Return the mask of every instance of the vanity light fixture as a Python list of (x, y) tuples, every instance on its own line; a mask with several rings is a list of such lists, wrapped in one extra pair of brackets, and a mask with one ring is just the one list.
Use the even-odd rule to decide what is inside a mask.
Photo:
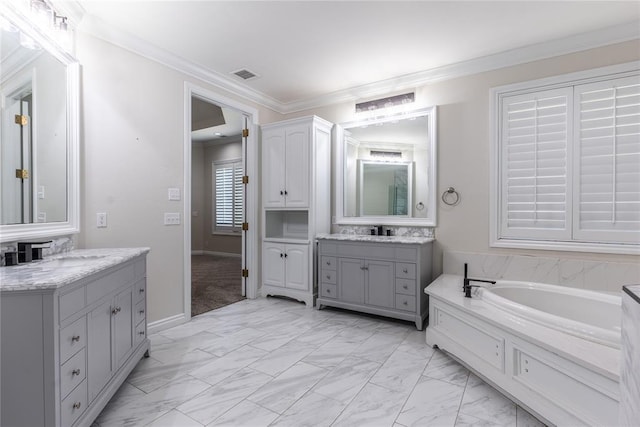
[(401, 160), (402, 158), (402, 153), (398, 151), (388, 151), (374, 150), (370, 150), (370, 155), (372, 158), (376, 158), (388, 160)]
[(386, 109), (394, 107), (399, 105), (403, 105), (415, 102), (415, 92), (403, 94), (360, 103), (355, 104), (356, 113), (370, 112), (381, 109)]
[(67, 19), (68, 19), (66, 16), (58, 15), (54, 10), (53, 15), (53, 24), (54, 28), (58, 29), (58, 30), (66, 32), (68, 29)]

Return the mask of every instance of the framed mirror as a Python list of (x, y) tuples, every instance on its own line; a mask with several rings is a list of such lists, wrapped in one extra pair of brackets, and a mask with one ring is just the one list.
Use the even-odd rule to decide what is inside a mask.
[(412, 226), (436, 226), (436, 164), (437, 154), (436, 107), (429, 107), (405, 113), (345, 123), (336, 127), (336, 192), (336, 224)]
[(0, 88), (1, 115), (0, 128), (0, 238), (1, 242), (32, 239), (79, 232), (78, 140), (79, 66), (75, 58), (61, 49), (54, 40), (30, 22), (28, 18), (20, 12), (6, 5), (0, 13), (2, 26), (0, 37), (1, 67)]

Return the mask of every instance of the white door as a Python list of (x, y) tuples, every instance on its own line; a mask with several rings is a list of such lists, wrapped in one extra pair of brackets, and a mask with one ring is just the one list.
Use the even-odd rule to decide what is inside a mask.
[(280, 207), (284, 206), (285, 200), (284, 191), (285, 193), (285, 133), (283, 129), (271, 129), (264, 132), (262, 137), (263, 179), (263, 202), (265, 207)]
[(263, 280), (264, 284), (283, 287), (285, 282), (285, 264), (284, 257), (285, 253), (283, 244), (271, 243), (265, 242), (263, 245), (263, 256), (262, 260), (263, 264)]
[(309, 289), (309, 264), (308, 260), (309, 252), (309, 247), (306, 245), (286, 245), (285, 258), (285, 287), (292, 289), (308, 291)]
[(297, 126), (287, 129), (286, 134), (285, 162), (286, 166), (285, 179), (285, 194), (286, 206), (290, 208), (295, 207), (309, 207), (309, 181), (311, 172), (310, 170), (310, 130), (309, 126)]

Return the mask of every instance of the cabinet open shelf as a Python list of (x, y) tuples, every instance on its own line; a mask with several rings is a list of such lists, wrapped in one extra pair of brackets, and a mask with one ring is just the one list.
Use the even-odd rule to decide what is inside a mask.
[(309, 242), (309, 212), (306, 210), (295, 211), (283, 210), (269, 210), (265, 212), (265, 239), (290, 240), (304, 241)]

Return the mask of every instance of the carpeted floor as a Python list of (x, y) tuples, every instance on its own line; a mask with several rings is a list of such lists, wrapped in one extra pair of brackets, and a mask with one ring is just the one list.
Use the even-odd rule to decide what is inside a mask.
[(241, 294), (241, 275), (242, 263), (240, 257), (233, 257), (210, 255), (192, 255), (191, 311), (193, 316), (246, 299)]

